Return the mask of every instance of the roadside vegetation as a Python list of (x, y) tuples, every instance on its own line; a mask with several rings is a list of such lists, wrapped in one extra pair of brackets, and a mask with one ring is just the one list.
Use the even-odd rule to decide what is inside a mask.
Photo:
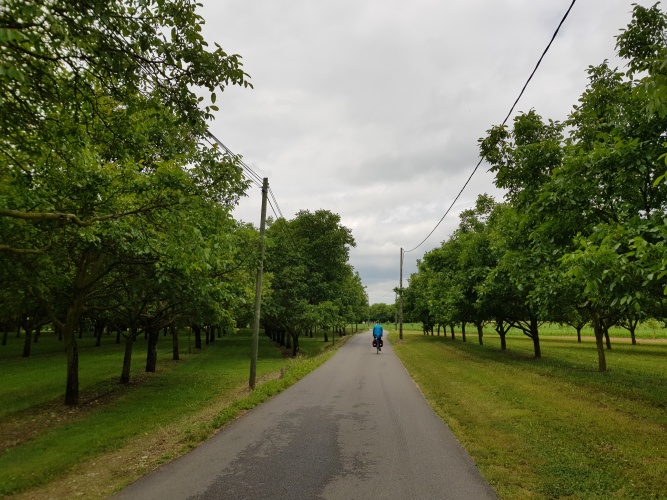
[[(326, 209), (301, 210), (290, 220), (276, 214), (268, 220), (258, 389), (246, 390), (250, 344), (246, 327), (252, 321), (259, 230), (233, 218), (233, 209), (252, 184), (241, 160), (212, 140), (208, 126), (228, 85), (252, 87), (239, 56), (208, 45), (201, 35), (202, 20), (195, 2), (124, 0), (89, 3), (4, 1), (0, 16), (0, 377), (0, 495), (16, 493), (32, 498), (101, 497), (202, 441), (229, 420), (285, 388), (327, 358), (316, 354), (349, 332), (344, 325), (396, 319), (396, 309), (370, 306), (360, 277), (348, 261), (355, 239), (338, 215)], [(648, 325), (654, 338), (663, 338), (667, 312), (667, 76), (667, 15), (656, 6), (634, 6), (631, 22), (616, 38), (617, 53), (627, 63), (622, 71), (603, 62), (589, 68), (589, 84), (565, 123), (544, 119), (534, 110), (519, 114), (510, 125), (493, 126), (479, 142), (480, 153), (506, 194), (503, 202), (481, 194), (474, 207), (461, 212), (459, 227), (446, 241), (423, 256), (402, 295), (405, 320), (420, 323), (421, 332), (409, 333), (395, 348), (423, 391), (504, 498), (659, 498), (667, 492), (665, 344), (648, 342), (642, 329)], [(569, 325), (577, 333), (565, 340), (554, 325)], [(622, 328), (628, 341), (614, 341)], [(144, 364), (132, 358), (140, 347)]]
[[(181, 361), (172, 360), (169, 348), (159, 355), (160, 367), (156, 373), (143, 373), (141, 368), (135, 368), (132, 385), (118, 384), (118, 365), (123, 356), (123, 349), (106, 336), (101, 347), (95, 347), (95, 336), (82, 337), (81, 402), (76, 408), (64, 406), (60, 399), (62, 388), (62, 346), (54, 334), (45, 334), (30, 359), (20, 357), (23, 339), (11, 338), (6, 349), (0, 350), (0, 437), (0, 496), (16, 494), (18, 498), (104, 498), (162, 463), (179, 456), (209, 437), (229, 421), (288, 387), (325, 361), (347, 337), (337, 337), (325, 343), (322, 335), (301, 340), (301, 354), (295, 358), (266, 336), (260, 338), (257, 389), (251, 392), (248, 388), (250, 345), (250, 330), (243, 330), (223, 336), (200, 350), (188, 349), (186, 335), (182, 335)], [(145, 347), (148, 342), (141, 337), (136, 343)]]
[(6, 0), (0, 10), (0, 372), (0, 495), (19, 493), (30, 498), (101, 497), (203, 440), (227, 421), (283, 389), (325, 360), (318, 352), (345, 339), (345, 326), (367, 320), (369, 302), (359, 276), (349, 262), (349, 250), (356, 242), (338, 214), (325, 209), (301, 210), (290, 220), (275, 212), (267, 219), (261, 325), (265, 335), (261, 338), (256, 391), (248, 392), (250, 344), (245, 327), (253, 323), (260, 236), (257, 227), (233, 217), (234, 208), (254, 183), (249, 168), (210, 134), (209, 127), (228, 86), (252, 87), (241, 57), (203, 39), (200, 3), (176, 0), (114, 0), (73, 4), (66, 0), (43, 2)]
[[(80, 402), (80, 368), (94, 361), (80, 355), (81, 333), (93, 331), (98, 343), (109, 332), (126, 348), (117, 368), (121, 384), (130, 384), (137, 371), (133, 345), (144, 334), (147, 338), (145, 372), (158, 371), (157, 340), (166, 330), (172, 341), (172, 360), (179, 359), (179, 331), (190, 331), (195, 350), (226, 332), (252, 324), (260, 234), (252, 224), (234, 219), (232, 211), (253, 183), (246, 165), (210, 135), (209, 125), (218, 110), (219, 98), (228, 86), (252, 87), (240, 57), (202, 39), (201, 5), (191, 1), (119, 0), (80, 3), (75, 10), (69, 1), (30, 2), (6, 0), (0, 11), (0, 324), (3, 348), (12, 332), (22, 332), (24, 358), (30, 358), (43, 329), (53, 329), (61, 343), (61, 377), (48, 368), (50, 378), (61, 381), (64, 404), (75, 408)], [(346, 324), (366, 320), (368, 300), (359, 276), (347, 260), (355, 239), (336, 213), (321, 208), (299, 211), (291, 221), (275, 214), (268, 220), (262, 323), (270, 337), (297, 354), (300, 348), (299, 338), (322, 331), (331, 336)]]
[(425, 331), (460, 326), (462, 335), (473, 336), (483, 345), (485, 325), (493, 324), (504, 351), (507, 332), (520, 332), (532, 342), (534, 359), (549, 355), (542, 340), (545, 324), (567, 324), (579, 331), (590, 325), (596, 339), (597, 369), (603, 373), (609, 368), (610, 328), (623, 327), (635, 343), (637, 325), (650, 321), (667, 323), (667, 123), (667, 16), (657, 4), (649, 8), (634, 4), (631, 22), (616, 38), (616, 49), (625, 66), (616, 69), (604, 61), (588, 68), (588, 85), (563, 123), (550, 120), (532, 109), (516, 116), (511, 124), (493, 125), (479, 141), (480, 155), (495, 175), (495, 185), (505, 192), (501, 202), (486, 194), (479, 195), (474, 207), (461, 211), (459, 226), (447, 240), (424, 255), (403, 294), (405, 320), (422, 322)]
[(453, 341), (450, 336), (424, 335), (418, 324), (415, 330), (404, 329), (403, 341), (390, 329), (392, 346), (430, 404), (461, 442), (501, 498), (506, 500), (537, 498), (632, 498), (641, 499), (664, 498), (667, 487), (667, 376), (665, 369), (667, 342), (654, 340), (650, 329), (642, 333), (639, 345), (631, 345), (629, 338), (617, 342), (607, 354), (612, 368), (602, 375), (595, 368), (596, 351), (594, 337), (586, 337), (580, 344), (571, 329), (552, 328), (553, 335), (543, 337), (545, 353), (541, 360), (534, 360), (532, 341), (524, 335), (513, 336), (506, 351), (501, 350), (499, 335), (488, 333), (482, 346), (475, 342), (463, 342), (459, 328)]

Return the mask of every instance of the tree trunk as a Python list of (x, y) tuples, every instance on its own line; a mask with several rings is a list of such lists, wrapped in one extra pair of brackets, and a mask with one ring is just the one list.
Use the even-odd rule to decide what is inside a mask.
[(603, 322), (602, 321), (602, 326), (606, 343), (606, 346), (607, 350), (611, 350), (612, 348), (609, 335), (609, 329), (607, 325)]
[(119, 383), (124, 384), (128, 384), (130, 380), (131, 359), (132, 355), (133, 344), (136, 338), (137, 334), (136, 326), (130, 329), (126, 338), (125, 348), (122, 371)]
[(65, 344), (67, 360), (67, 374), (66, 383), (65, 404), (69, 406), (74, 406), (79, 404), (79, 380), (78, 376), (79, 360), (78, 346), (76, 336), (77, 327), (79, 326), (85, 300), (82, 293), (74, 297), (70, 306), (68, 307), (65, 321), (62, 325), (62, 333)]
[(531, 316), (530, 321), (530, 327), (531, 337), (533, 341), (534, 347), (534, 355), (535, 359), (541, 359), (541, 351), (539, 333), (538, 323), (537, 318)]
[[(65, 400), (65, 404), (69, 406), (76, 406), (79, 402), (79, 390), (78, 369), (79, 365), (78, 346), (73, 330), (69, 339), (66, 343), (67, 359), (67, 376)], [(65, 337), (68, 337), (65, 332)]]
[(466, 328), (466, 322), (462, 322), (462, 338), (463, 342), (466, 342), (466, 331), (465, 326)]
[(172, 340), (172, 359), (176, 361), (180, 359), (178, 339), (178, 334), (174, 322), (170, 325)]
[(328, 338), (327, 329), (323, 329), (324, 341), (325, 343), (328, 342)]
[(293, 344), (292, 351), (292, 357), (296, 357), (299, 350), (299, 335), (295, 333), (295, 334), (292, 335)]
[(196, 349), (200, 349), (202, 348), (201, 335), (201, 327), (198, 325), (192, 325), (192, 330), (194, 331), (195, 335), (195, 347)]
[(580, 343), (582, 342), (581, 338), (581, 334), (582, 326), (578, 326), (576, 327), (577, 333), (577, 339), (578, 343)]
[(506, 334), (509, 329), (509, 328), (505, 329), (505, 322), (502, 320), (497, 320), (496, 323), (496, 330), (499, 335), (501, 343), (501, 351), (505, 351), (506, 349)]
[(42, 325), (38, 325), (35, 329), (33, 341), (34, 344), (38, 343), (39, 338), (41, 334), (41, 331)]
[(479, 345), (483, 345), (483, 324), (480, 322), (476, 324), (478, 335), (478, 337)]
[(146, 367), (145, 371), (153, 373), (156, 371), (157, 359), (157, 344), (159, 339), (159, 335), (160, 331), (154, 324), (149, 324), (147, 327), (148, 338), (147, 353), (146, 363)]
[(598, 357), (599, 372), (606, 372), (606, 359), (604, 345), (604, 333), (602, 323), (597, 313), (593, 313), (592, 315), (594, 331), (595, 334)]
[(451, 337), (453, 341), (455, 339), (455, 335), (454, 326), (452, 323), (450, 326)]
[(26, 358), (30, 357), (31, 353), (32, 335), (32, 328), (26, 321), (26, 327), (24, 328), (25, 332), (25, 337), (22, 357)]
[(101, 340), (104, 329), (104, 325), (105, 326), (103, 322), (96, 321), (94, 325), (96, 340), (95, 346), (100, 348), (101, 344)]

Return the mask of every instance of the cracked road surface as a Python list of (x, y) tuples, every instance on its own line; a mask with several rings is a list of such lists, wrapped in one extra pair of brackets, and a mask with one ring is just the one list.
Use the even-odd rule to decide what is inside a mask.
[(433, 411), (403, 367), (387, 341), (381, 353), (377, 354), (369, 332), (351, 337), (329, 361), (288, 389), (225, 427), (218, 434), (189, 453), (145, 476), (113, 497), (117, 499), (195, 499), (199, 500), (238, 499), (489, 499), (497, 497), (481, 475), (472, 460), (446, 426)]

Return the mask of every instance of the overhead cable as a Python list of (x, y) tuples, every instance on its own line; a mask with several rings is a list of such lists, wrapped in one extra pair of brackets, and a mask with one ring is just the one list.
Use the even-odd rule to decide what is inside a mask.
[[(546, 54), (551, 46), (560, 29), (570, 12), (576, 1), (577, 0), (572, 0), (570, 5), (552, 36), (549, 42), (527, 80), (518, 96), (504, 120), (503, 119), (502, 125), (504, 126), (511, 115), (524, 92), (537, 70)], [(457, 195), (452, 203), (442, 217), (428, 235), (418, 245), (411, 249), (404, 251), (405, 254), (413, 251), (420, 247), (436, 230), (450, 211), (482, 163), (483, 159), (480, 159), (474, 169)]]
[(275, 204), (279, 214), (280, 214), (280, 217), (284, 218), (284, 217), (280, 208), (273, 192), (271, 188), (269, 186), (269, 193)]
[(240, 165), (247, 174), (250, 180), (256, 183), (258, 182), (260, 187), (261, 187), (263, 180), (255, 171), (247, 165), (225, 145), (214, 135), (208, 129), (207, 131), (208, 135), (222, 148), (230, 155), (237, 160)]

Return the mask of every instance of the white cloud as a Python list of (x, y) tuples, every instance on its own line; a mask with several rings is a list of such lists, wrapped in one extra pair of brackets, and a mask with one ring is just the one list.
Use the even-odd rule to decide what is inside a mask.
[[(290, 218), (300, 209), (328, 209), (341, 215), (343, 224), (351, 228), (358, 245), (351, 252), (351, 261), (367, 286), (371, 302), (393, 302), (393, 289), (398, 283), (399, 248), (414, 248), (434, 228), (478, 162), (478, 139), (505, 117), (569, 5), (569, 0), (470, 0), (466, 2), (375, 0), (203, 0), (204, 34), (209, 43), (218, 42), (227, 52), (241, 54), (255, 90), (228, 88), (219, 101), (221, 110), (210, 130), (261, 176), (267, 176), (284, 215)], [(545, 118), (564, 119), (586, 86), (586, 67), (614, 58), (614, 37), (630, 20), (631, 2), (624, 0), (598, 0), (576, 4), (513, 114), (534, 108)], [(447, 237), (458, 224), (458, 212), (471, 206), (478, 195), (485, 192), (501, 197), (483, 163), (455, 206), (428, 241), (405, 257), (404, 282), (416, 268), (416, 260)], [(257, 223), (260, 209), (259, 188), (253, 188), (236, 211), (241, 219)]]

